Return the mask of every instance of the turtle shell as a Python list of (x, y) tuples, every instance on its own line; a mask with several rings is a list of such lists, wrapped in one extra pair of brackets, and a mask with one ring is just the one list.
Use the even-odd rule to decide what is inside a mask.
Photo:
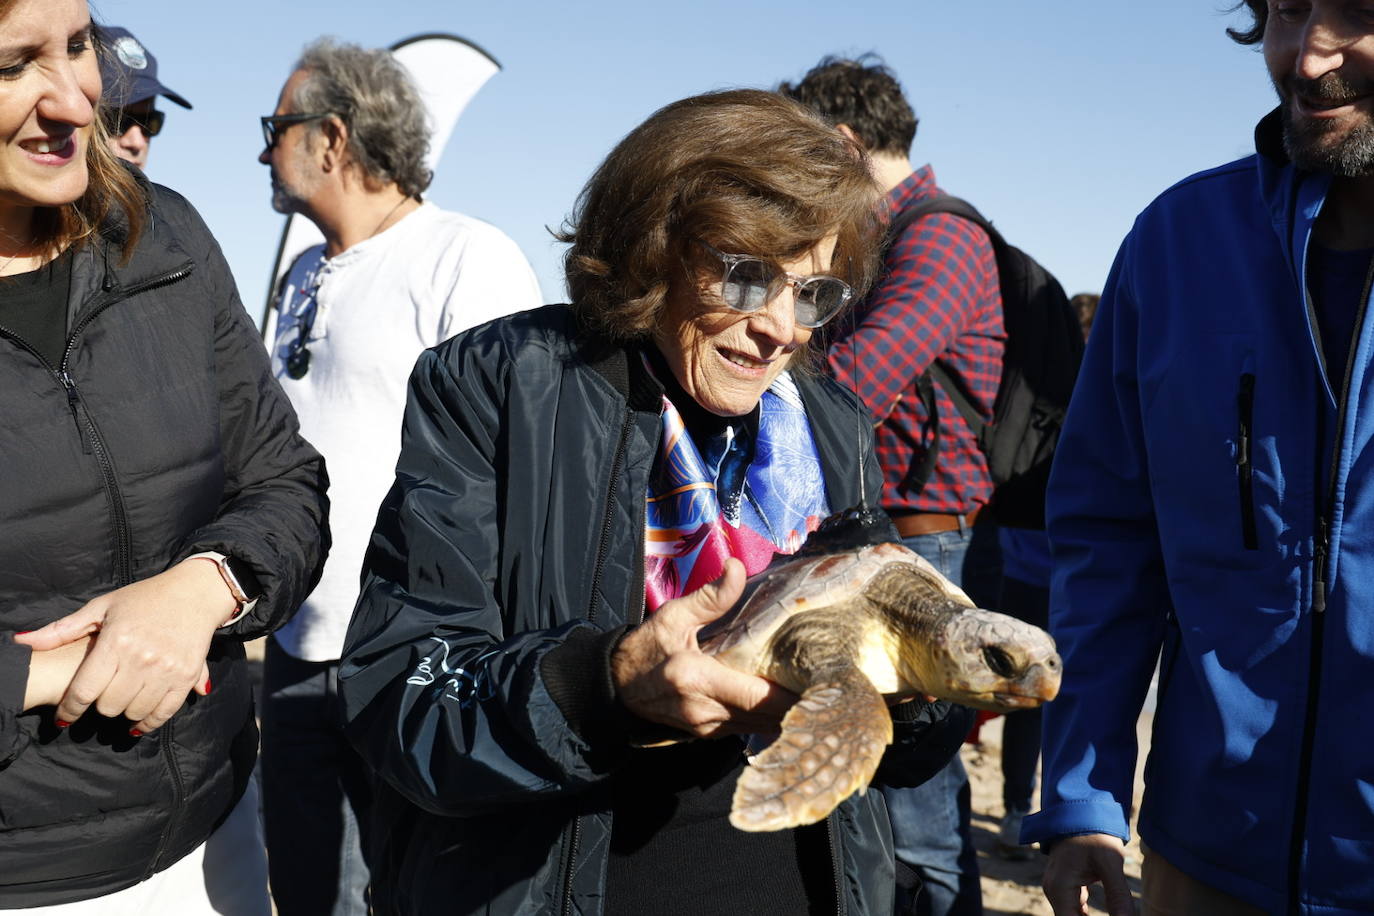
[(740, 670), (752, 670), (754, 658), (766, 650), (769, 639), (782, 623), (799, 612), (841, 605), (859, 597), (879, 575), (896, 563), (916, 568), (935, 596), (951, 599), (972, 608), (972, 604), (965, 594), (936, 571), (928, 561), (898, 543), (885, 542), (832, 553), (779, 558), (783, 561), (750, 578), (743, 597), (734, 609), (700, 631), (697, 641), (703, 651)]

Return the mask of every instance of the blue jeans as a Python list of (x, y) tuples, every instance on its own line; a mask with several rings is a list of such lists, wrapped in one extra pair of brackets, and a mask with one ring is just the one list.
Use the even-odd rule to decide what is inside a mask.
[[(971, 811), (970, 788), (963, 764), (957, 753), (946, 767), (922, 785), (912, 788), (882, 788), (892, 823), (897, 859), (919, 874), (923, 891), (914, 897), (898, 892), (897, 913), (925, 916), (979, 916), (983, 913), (978, 865), (970, 828)], [(926, 559), (951, 581), (960, 586), (979, 607), (994, 608), (1000, 590), (1001, 558), (996, 526), (987, 523), (960, 530), (904, 538), (903, 544)]]
[(337, 662), (311, 662), (294, 658), (269, 637), (264, 664), (261, 767), (264, 823), (272, 894), (279, 915), (326, 914), (333, 916), (367, 916), (369, 875), (361, 834), (366, 825), (372, 797), (370, 779), (363, 763), (343, 734), (341, 705), (337, 693)]

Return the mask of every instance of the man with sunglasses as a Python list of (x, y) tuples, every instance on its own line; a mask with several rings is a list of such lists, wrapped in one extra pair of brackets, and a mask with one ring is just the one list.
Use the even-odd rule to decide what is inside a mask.
[(184, 97), (166, 87), (157, 78), (157, 59), (126, 29), (115, 26), (99, 26), (96, 31), (100, 52), (100, 66), (103, 88), (102, 95), (111, 152), (143, 170), (147, 163), (151, 138), (159, 134), (165, 122), (165, 113), (156, 108), (157, 97), (162, 96), (187, 109), (193, 106)]
[[(996, 528), (982, 512), (992, 493), (991, 473), (974, 433), (942, 386), (930, 383), (928, 371), (937, 360), (985, 419), (990, 419), (1002, 371), (1005, 337), (995, 252), (986, 232), (969, 220), (947, 213), (933, 213), (917, 219), (896, 235), (886, 251), (884, 276), (849, 320), (835, 328), (828, 354), (831, 372), (857, 392), (879, 422), (875, 432), (878, 458), (886, 478), (881, 502), (909, 548), (926, 557), (982, 607), (994, 607), (1000, 591), (1001, 561)], [(869, 152), (873, 174), (886, 193), (891, 214), (942, 193), (929, 165), (913, 170), (908, 158), (918, 121), (895, 76), (876, 58), (849, 60), (825, 58), (796, 85), (783, 83), (779, 91), (814, 108)], [(883, 789), (892, 820), (898, 863), (907, 866), (908, 887), (923, 886), (912, 912), (937, 916), (977, 916), (982, 912), (977, 861), (970, 830), (970, 790), (963, 764), (957, 754), (942, 771), (917, 788)], [(938, 414), (939, 446), (933, 463), (926, 462), (932, 439), (931, 398)]]
[(321, 39), (307, 46), (282, 89), (275, 112), (262, 118), (264, 147), (258, 161), (270, 167), (273, 209), (306, 217), (320, 229), (325, 243), (306, 250), (287, 271), (277, 295), (276, 335), (271, 342), (273, 370), (296, 409), (304, 434), (329, 461), (332, 547), (320, 582), (294, 617), (266, 646), (262, 762), (264, 813), (272, 891), (278, 914), (367, 914), (370, 777), (345, 737), (335, 705), (337, 673), (346, 629), (359, 593), (359, 572), (378, 509), (395, 476), (408, 376), (422, 351), (477, 323), (543, 304), (533, 272), (517, 245), (497, 228), (422, 199), (432, 177), (425, 161), (430, 139), (425, 110), (410, 76), (389, 52)]

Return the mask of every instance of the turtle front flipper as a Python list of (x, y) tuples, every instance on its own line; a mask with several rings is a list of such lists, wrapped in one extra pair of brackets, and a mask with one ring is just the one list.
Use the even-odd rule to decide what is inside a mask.
[(778, 738), (753, 760), (738, 779), (729, 820), (737, 829), (753, 832), (779, 830), (818, 822), (856, 790), (865, 791), (892, 737), (892, 721), (883, 698), (859, 670), (847, 666), (805, 689), (797, 703), (784, 716)]

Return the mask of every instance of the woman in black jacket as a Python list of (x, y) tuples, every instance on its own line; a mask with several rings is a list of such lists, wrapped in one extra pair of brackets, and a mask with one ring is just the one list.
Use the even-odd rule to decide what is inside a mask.
[[(880, 488), (867, 417), (850, 393), (805, 369), (813, 330), (834, 317), (869, 278), (877, 193), (860, 149), (803, 109), (770, 92), (736, 91), (691, 98), (663, 108), (623, 140), (593, 177), (578, 204), (566, 262), (573, 306), (551, 306), (477, 327), (422, 355), (412, 377), (397, 480), (379, 515), (340, 672), (351, 737), (385, 782), (372, 827), (374, 906), (384, 913), (891, 913), (894, 875), (890, 830), (879, 792), (848, 798), (823, 824), (775, 833), (742, 833), (725, 820), (748, 733), (774, 731), (793, 697), (769, 682), (728, 669), (697, 650), (695, 630), (733, 604), (745, 577), (793, 550), (822, 519)], [(897, 736), (877, 777), (898, 784), (919, 783), (955, 753), (970, 721), (945, 705), (915, 702), (895, 710)], [(701, 739), (667, 748), (638, 747), (664, 730)]]
[[(97, 108), (100, 81), (86, 0), (0, 0), (0, 392), (0, 784), (0, 910), (47, 906), (123, 893), (123, 906), (146, 912), (198, 912), (207, 908), (205, 884), (227, 876), (223, 865), (174, 869), (234, 812), (250, 778), (257, 740), (243, 642), (281, 623), (310, 589), (323, 558), (325, 508), (323, 460), (298, 436), (294, 415), (270, 375), (267, 359), (213, 237), (183, 198), (145, 182), (110, 158)], [(265, 888), (240, 887), (213, 903), (222, 912), (267, 912)], [(150, 895), (174, 873), (195, 887), (146, 910), (127, 895)]]

